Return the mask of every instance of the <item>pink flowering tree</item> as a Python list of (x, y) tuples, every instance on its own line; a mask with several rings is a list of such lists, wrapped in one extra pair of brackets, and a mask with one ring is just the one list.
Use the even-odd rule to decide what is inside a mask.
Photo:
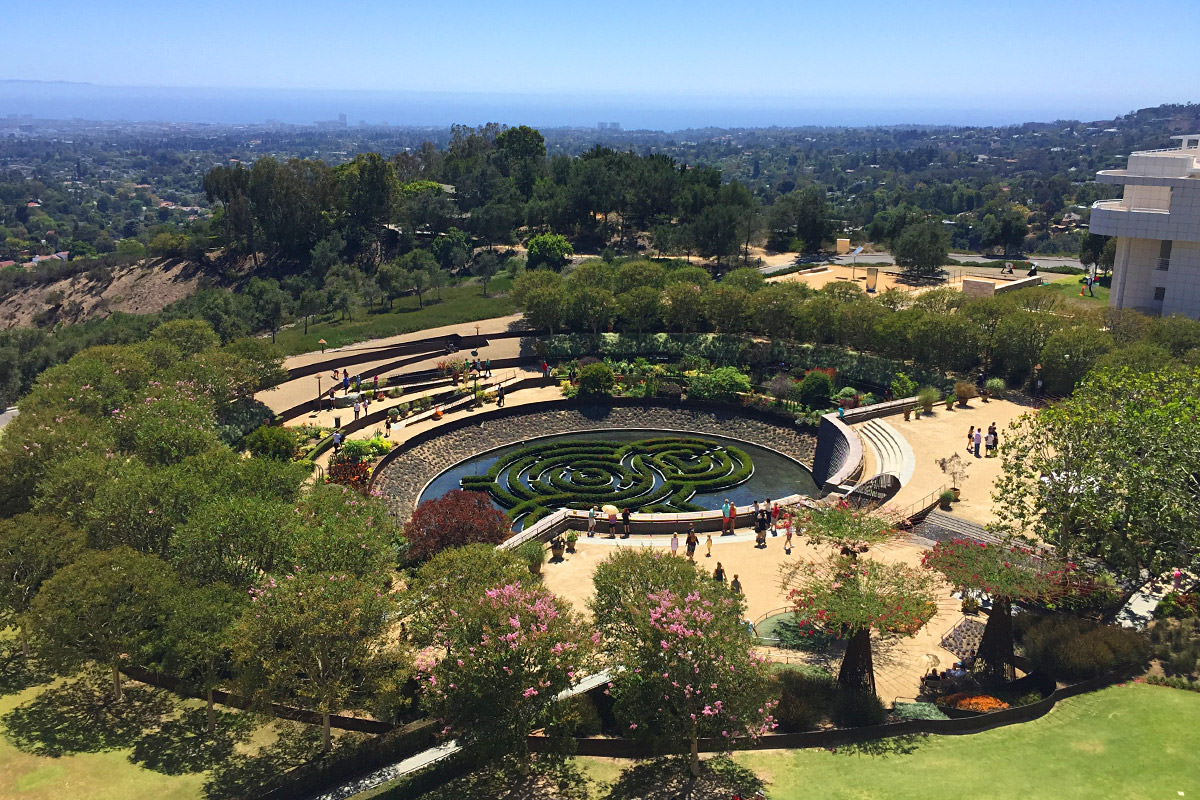
[(838, 677), (839, 684), (849, 692), (875, 692), (871, 638), (872, 631), (883, 637), (914, 635), (936, 612), (932, 575), (902, 564), (888, 563), (842, 555), (834, 555), (820, 562), (799, 561), (784, 565), (781, 580), (802, 629), (816, 629), (845, 638), (847, 646)]
[(514, 582), (485, 590), (473, 605), (449, 610), (435, 633), (434, 643), (417, 657), (417, 673), (422, 689), (422, 706), (445, 724), (443, 731), (492, 755), (514, 754), (524, 761), (528, 754), (526, 738), (531, 731), (552, 721), (555, 698), (592, 668), (598, 634), (588, 634), (588, 627), (572, 612), (567, 604), (541, 587)]
[(1036, 552), (1030, 547), (1015, 543), (992, 544), (966, 539), (956, 539), (938, 543), (922, 557), (922, 566), (941, 573), (955, 587), (985, 592), (992, 597), (992, 605), (977, 654), (984, 670), (1002, 679), (1010, 680), (1014, 677), (1013, 657), (1012, 603), (1016, 601), (1047, 603), (1069, 594), (1087, 594), (1095, 587), (1087, 576), (1077, 571), (1074, 563), (1056, 559), (1050, 554)]
[(634, 620), (632, 636), (628, 626), (612, 629), (618, 638), (612, 643), (619, 669), (610, 686), (618, 718), (634, 737), (689, 745), (691, 775), (699, 775), (699, 739), (712, 738), (732, 749), (737, 740), (761, 736), (774, 728), (769, 666), (755, 651), (744, 620), (739, 596), (710, 581), (708, 586), (694, 588), (685, 594), (667, 589), (650, 594)]

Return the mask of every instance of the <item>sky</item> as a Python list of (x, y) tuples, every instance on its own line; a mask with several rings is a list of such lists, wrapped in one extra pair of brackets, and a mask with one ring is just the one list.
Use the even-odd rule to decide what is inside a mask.
[[(41, 44), (0, 66), (0, 79), (89, 82), (101, 85), (391, 92), (535, 97), (585, 105), (594, 100), (620, 118), (622, 107), (636, 108), (753, 109), (763, 120), (807, 107), (858, 113), (865, 109), (914, 122), (955, 122), (920, 115), (1029, 114), (1028, 119), (1102, 118), (1161, 103), (1190, 101), (1200, 78), (1192, 37), (1200, 18), (1198, 0), (1161, 0), (1145, 10), (1114, 0), (1088, 2), (864, 0), (858, 2), (618, 0), (589, 3), (518, 0), (287, 2), (208, 0), (203, 3), (58, 0), (53, 3), (13, 3), (5, 12), (5, 27)], [(0, 95), (0, 114), (14, 103)]]

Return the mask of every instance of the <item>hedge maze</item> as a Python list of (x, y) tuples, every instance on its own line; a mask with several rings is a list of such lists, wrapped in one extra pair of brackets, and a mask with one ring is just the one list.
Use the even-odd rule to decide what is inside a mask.
[(559, 508), (587, 509), (594, 505), (610, 504), (645, 512), (668, 512), (704, 510), (689, 501), (696, 493), (711, 493), (742, 484), (751, 477), (755, 469), (750, 456), (739, 448), (700, 438), (676, 437), (647, 439), (624, 443), (592, 440), (568, 440), (535, 444), (512, 452), (501, 458), (484, 475), (463, 477), (463, 489), (488, 492), (512, 519), (522, 518), (527, 525)]

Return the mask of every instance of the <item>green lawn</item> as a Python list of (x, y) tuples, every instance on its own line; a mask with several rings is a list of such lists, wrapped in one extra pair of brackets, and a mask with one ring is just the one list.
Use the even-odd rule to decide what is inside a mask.
[(353, 319), (340, 320), (340, 314), (326, 315), (309, 325), (307, 336), (302, 322), (278, 333), (275, 341), (287, 355), (294, 355), (320, 349), (319, 340), (324, 338), (329, 349), (358, 342), (460, 323), (508, 315), (516, 311), (516, 305), (506, 293), (512, 280), (503, 275), (488, 282), (488, 297), (484, 298), (477, 282), (441, 289), (442, 300), (438, 301), (436, 292), (426, 292), (423, 308), (418, 308), (417, 297), (399, 298), (391, 311), (368, 311), (356, 307)]
[(1069, 800), (1200, 797), (1200, 694), (1140, 684), (1129, 684), (1067, 700), (1041, 719), (979, 734), (959, 736), (932, 736), (899, 742), (886, 740), (858, 749), (742, 752), (734, 758), (766, 780), (771, 800), (809, 800), (813, 798), (947, 800), (982, 797), (991, 800), (1038, 798)]
[(1046, 286), (1060, 293), (1064, 298), (1073, 303), (1101, 307), (1107, 307), (1109, 299), (1111, 278), (1101, 278), (1093, 286), (1094, 298), (1085, 293), (1083, 297), (1079, 297), (1082, 275), (1070, 275), (1050, 281)]

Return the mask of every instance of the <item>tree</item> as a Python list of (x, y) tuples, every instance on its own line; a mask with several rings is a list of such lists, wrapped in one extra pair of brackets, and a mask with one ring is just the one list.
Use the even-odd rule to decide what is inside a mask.
[(384, 635), (391, 600), (378, 583), (335, 572), (308, 573), (290, 573), (279, 578), (269, 578), (252, 592), (252, 602), (236, 623), (231, 634), (231, 647), (239, 684), (244, 694), (259, 702), (305, 702), (322, 715), (324, 752), (331, 750), (330, 714), (349, 705), (383, 668), (386, 643)]
[(1200, 545), (1200, 504), (1195, 503), (1200, 472), (1200, 370), (1172, 367), (1150, 374), (1127, 370), (1095, 372), (1088, 376), (1073, 395), (1015, 423), (1001, 443), (1002, 471), (993, 496), (1000, 499), (995, 527), (1003, 533), (1033, 537), (1054, 544), (1062, 558), (1096, 557), (1120, 574), (1138, 580), (1146, 569), (1152, 576), (1193, 557)]
[(799, 402), (811, 409), (823, 411), (829, 407), (834, 387), (831, 379), (825, 372), (814, 370), (807, 374), (801, 382), (798, 391)]
[(500, 544), (511, 534), (510, 522), (505, 514), (492, 506), (489, 496), (481, 492), (454, 490), (440, 497), (420, 503), (405, 528), (405, 535), (409, 542), (409, 555), (413, 560), (421, 561), (448, 547), (459, 547), (474, 543)]
[(1083, 591), (1085, 583), (1074, 580), (1074, 565), (1069, 562), (1058, 562), (1046, 553), (1036, 553), (1028, 546), (1014, 543), (994, 544), (965, 539), (939, 542), (922, 556), (922, 566), (938, 571), (955, 587), (983, 592), (992, 597), (992, 607), (976, 654), (986, 672), (1003, 680), (1013, 680), (1013, 657), (1012, 605), (1014, 601), (1047, 603), (1067, 593)]
[(704, 312), (704, 299), (700, 286), (689, 282), (675, 281), (667, 284), (662, 295), (662, 312), (665, 324), (671, 328), (680, 330), (685, 334), (694, 330)]
[(837, 681), (849, 693), (875, 693), (871, 637), (872, 630), (882, 637), (915, 634), (936, 612), (931, 575), (903, 564), (858, 559), (852, 555), (838, 554), (818, 562), (799, 561), (781, 566), (782, 582), (802, 629), (816, 630), (846, 638), (847, 644)]
[(7, 627), (15, 626), (19, 628), (19, 636), (23, 651), (28, 652), (28, 636), (26, 614), (42, 585), (60, 569), (71, 563), (82, 551), (84, 544), (84, 533), (68, 522), (53, 516), (25, 513), (0, 522), (0, 623)]
[(1053, 395), (1068, 395), (1088, 373), (1100, 357), (1112, 348), (1111, 334), (1086, 325), (1061, 328), (1050, 335), (1041, 351), (1041, 361), (1046, 391)]
[(472, 270), (473, 274), (480, 278), (482, 294), (487, 298), (487, 287), (489, 280), (495, 276), (499, 269), (499, 261), (497, 257), (493, 252), (484, 251), (477, 254), (474, 258), (472, 266)]
[(739, 333), (744, 331), (750, 296), (745, 290), (739, 287), (718, 286), (704, 297), (705, 316), (719, 333)]
[(772, 207), (769, 216), (770, 239), (769, 246), (776, 251), (787, 251), (792, 240), (799, 240), (802, 248), (808, 251), (818, 251), (825, 238), (828, 224), (825, 193), (822, 187), (813, 185), (787, 193), (778, 199)]
[(616, 298), (616, 302), (619, 309), (622, 323), (628, 328), (634, 329), (640, 337), (647, 327), (656, 327), (661, 316), (660, 290), (650, 286), (636, 286)]
[(534, 289), (527, 296), (525, 302), (525, 315), (530, 325), (537, 329), (547, 329), (552, 334), (563, 325), (566, 318), (568, 296), (566, 291), (561, 285), (546, 286)]
[(587, 632), (588, 627), (565, 604), (541, 587), (526, 587), (518, 582), (487, 589), (474, 599), (474, 604), (442, 619), (431, 648), (417, 661), (417, 673), (422, 689), (422, 706), (433, 716), (445, 722), (447, 732), (490, 755), (514, 754), (523, 759), (527, 752), (527, 734), (551, 721), (557, 695), (578, 681), (592, 667), (592, 655), (600, 634)]
[(281, 426), (264, 425), (259, 427), (246, 437), (244, 444), (247, 450), (254, 456), (284, 460), (291, 460), (295, 455), (297, 446), (295, 433), (291, 429)]
[(163, 663), (167, 672), (181, 679), (205, 695), (207, 729), (210, 734), (215, 730), (214, 690), (221, 685), (232, 668), (232, 654), (228, 646), (233, 624), (247, 603), (245, 594), (224, 584), (217, 583), (211, 585), (184, 589), (173, 596), (160, 645), (163, 649)]
[(176, 526), (170, 538), (171, 560), (181, 575), (201, 585), (220, 582), (244, 590), (256, 583), (262, 574), (273, 572), (295, 561), (293, 555), (296, 533), (294, 505), (272, 498), (236, 496), (213, 498), (192, 510), (185, 522)]
[(917, 280), (925, 280), (935, 278), (940, 274), (948, 256), (949, 248), (948, 237), (939, 221), (929, 221), (906, 226), (891, 247), (897, 264), (904, 268), (904, 273), (907, 277)]
[(170, 599), (178, 589), (170, 568), (158, 558), (121, 546), (105, 551), (86, 550), (72, 563), (59, 570), (42, 585), (28, 612), (38, 654), (60, 670), (68, 670), (91, 660), (111, 669), (114, 698), (120, 702), (122, 695), (120, 667), (126, 663), (143, 664), (168, 613)]
[(304, 289), (302, 292), (298, 302), (298, 310), (304, 319), (304, 333), (307, 337), (309, 323), (311, 318), (322, 311), (326, 306), (326, 297), (320, 292), (314, 289)]
[(246, 295), (250, 300), (254, 315), (256, 327), (270, 330), (273, 343), (276, 333), (288, 311), (291, 301), (291, 297), (279, 287), (278, 282), (273, 279), (264, 280), (256, 277), (250, 280), (245, 291)]
[(410, 638), (418, 647), (430, 647), (447, 620), (467, 614), (486, 590), (529, 579), (529, 570), (526, 562), (510, 550), (497, 548), (491, 544), (478, 543), (444, 549), (431, 556), (407, 580), (407, 591), (400, 597), (401, 615), (407, 622)]
[(578, 329), (589, 330), (595, 335), (599, 335), (602, 329), (608, 326), (617, 312), (618, 303), (612, 292), (605, 288), (585, 285), (572, 287), (570, 309), (573, 326)]
[(180, 319), (164, 323), (153, 330), (151, 334), (153, 339), (170, 343), (179, 349), (180, 354), (185, 358), (215, 347), (221, 343), (219, 338), (208, 323), (201, 320)]
[(688, 398), (724, 402), (735, 402), (740, 394), (748, 393), (751, 388), (749, 379), (742, 371), (735, 367), (719, 367), (706, 374), (701, 374), (690, 378), (688, 388)]
[(366, 496), (348, 487), (335, 484), (319, 484), (301, 495), (290, 518), (297, 525), (292, 554), (293, 562), (307, 569), (343, 572), (365, 579), (382, 579), (382, 575), (399, 563), (407, 545), (384, 500), (376, 496)]
[(764, 659), (756, 654), (743, 620), (744, 612), (741, 596), (700, 575), (691, 562), (651, 553), (619, 552), (598, 566), (593, 611), (611, 659), (619, 668), (610, 687), (618, 717), (635, 738), (688, 742), (691, 755), (689, 765), (692, 775), (699, 775), (698, 741), (702, 737), (720, 737), (731, 745), (742, 736), (754, 738), (772, 729), (769, 668)]
[(563, 235), (551, 233), (541, 233), (531, 237), (527, 244), (527, 269), (532, 270), (544, 264), (550, 268), (557, 271), (562, 269), (568, 259), (574, 252), (573, 248)]

